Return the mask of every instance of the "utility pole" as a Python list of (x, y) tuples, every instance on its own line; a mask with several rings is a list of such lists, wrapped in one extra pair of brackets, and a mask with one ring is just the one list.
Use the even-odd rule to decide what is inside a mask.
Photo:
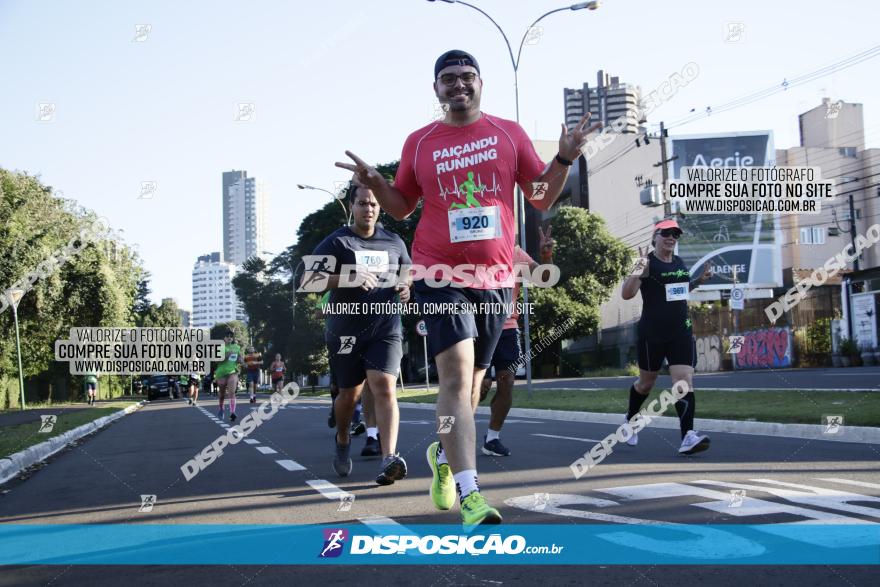
[[(853, 193), (849, 193), (849, 198), (850, 231), (851, 243), (854, 251), (855, 251), (856, 229), (856, 219), (854, 205)], [(856, 272), (860, 270), (860, 265), (858, 256), (857, 255), (853, 261), (853, 267)]]
[(654, 164), (654, 167), (660, 167), (662, 172), (662, 192), (664, 200), (664, 216), (668, 216), (672, 214), (671, 203), (667, 196), (668, 192), (668, 185), (669, 179), (668, 168), (668, 164), (678, 158), (677, 155), (667, 159), (667, 149), (666, 144), (667, 132), (664, 124), (661, 120), (660, 125), (660, 135), (661, 161)]

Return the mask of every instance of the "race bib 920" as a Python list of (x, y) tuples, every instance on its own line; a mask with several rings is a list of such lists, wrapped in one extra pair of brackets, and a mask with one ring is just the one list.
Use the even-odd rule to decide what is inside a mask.
[(450, 238), (451, 243), (494, 239), (501, 237), (501, 227), (499, 210), (498, 206), (487, 206), (485, 207), (462, 208), (448, 211)]
[(666, 302), (681, 301), (685, 301), (689, 299), (689, 282), (678, 282), (665, 285), (666, 291)]

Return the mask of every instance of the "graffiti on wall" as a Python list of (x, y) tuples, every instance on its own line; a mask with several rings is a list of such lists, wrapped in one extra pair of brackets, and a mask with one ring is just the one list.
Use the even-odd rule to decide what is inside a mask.
[(709, 335), (696, 338), (696, 346), (697, 360), (695, 368), (696, 372), (708, 372), (721, 370), (721, 356), (722, 348), (720, 335)]
[(741, 351), (737, 355), (732, 355), (738, 369), (752, 369), (772, 367), (779, 368), (792, 366), (791, 346), (791, 330), (788, 326), (778, 328), (768, 328), (742, 333), (744, 340)]

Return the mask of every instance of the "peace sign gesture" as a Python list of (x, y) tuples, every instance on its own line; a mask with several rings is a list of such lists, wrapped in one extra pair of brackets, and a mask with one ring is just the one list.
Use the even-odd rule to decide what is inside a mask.
[(591, 116), (589, 112), (584, 115), (570, 133), (563, 123), (559, 140), (559, 155), (564, 158), (570, 161), (574, 161), (581, 155), (581, 149), (587, 141), (587, 136), (594, 131), (601, 127), (602, 123), (598, 122), (588, 127), (586, 126)]
[(344, 153), (356, 163), (354, 165), (347, 163), (336, 162), (335, 166), (352, 171), (354, 174), (352, 179), (356, 185), (372, 190), (376, 190), (381, 188), (385, 180), (383, 176), (374, 168), (350, 151), (346, 150)]
[(640, 245), (638, 248), (638, 257), (631, 273), (631, 277), (637, 277), (642, 278), (647, 277), (648, 271), (648, 256), (649, 251), (647, 246), (644, 247), (644, 251)]
[(702, 283), (706, 281), (712, 277), (712, 273), (710, 264), (707, 260), (703, 267), (703, 272), (699, 279), (699, 282)]
[(546, 233), (542, 229), (541, 227), (538, 227), (539, 235), (539, 252), (542, 262), (549, 262), (552, 258), (555, 241), (551, 236), (552, 232), (552, 226), (549, 226)]

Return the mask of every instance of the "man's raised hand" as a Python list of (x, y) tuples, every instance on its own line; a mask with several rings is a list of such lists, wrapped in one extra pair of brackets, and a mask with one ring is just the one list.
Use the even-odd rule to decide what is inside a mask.
[(575, 161), (581, 154), (582, 147), (586, 144), (588, 135), (598, 129), (602, 127), (602, 123), (598, 122), (586, 127), (591, 115), (587, 112), (569, 133), (564, 123), (561, 126), (561, 134), (559, 140), (559, 152), (560, 156), (570, 161)]
[(376, 190), (382, 187), (385, 180), (383, 176), (374, 168), (350, 151), (346, 150), (346, 155), (354, 161), (354, 164), (338, 162), (335, 163), (335, 166), (354, 172), (352, 180), (356, 185), (372, 190)]

